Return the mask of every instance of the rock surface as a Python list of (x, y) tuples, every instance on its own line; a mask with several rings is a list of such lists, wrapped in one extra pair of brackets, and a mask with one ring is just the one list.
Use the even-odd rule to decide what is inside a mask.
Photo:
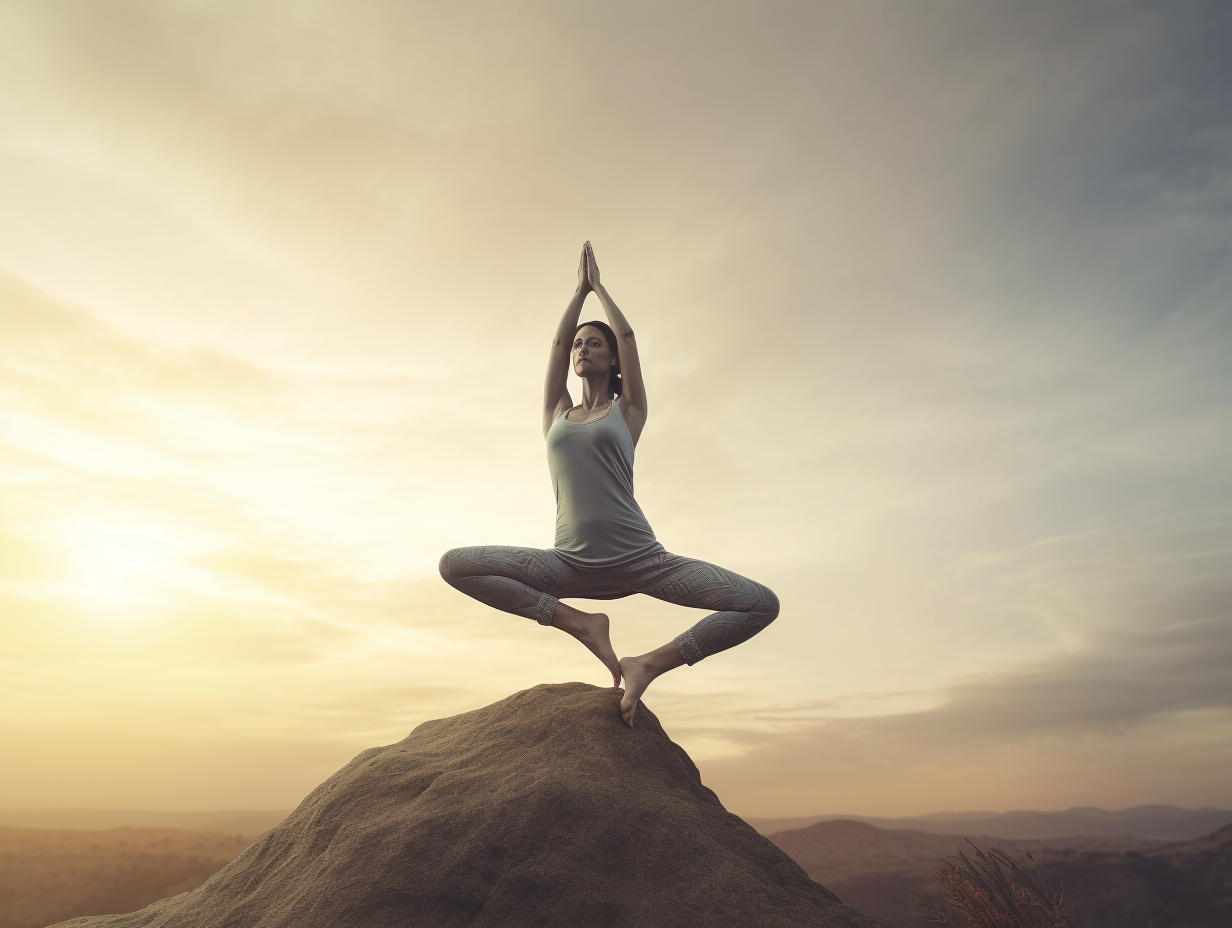
[(286, 820), (257, 839), (245, 852), (200, 887), (129, 914), (82, 918), (61, 924), (77, 928), (366, 928), (417, 926), (655, 926), (888, 928), (885, 923), (845, 906), (772, 843), (722, 807), (684, 751), (667, 737), (655, 716), (642, 705), (633, 731), (623, 726), (618, 709), (620, 690), (574, 683), (538, 686), (476, 711), (423, 724), (398, 744), (367, 750), (313, 791)]

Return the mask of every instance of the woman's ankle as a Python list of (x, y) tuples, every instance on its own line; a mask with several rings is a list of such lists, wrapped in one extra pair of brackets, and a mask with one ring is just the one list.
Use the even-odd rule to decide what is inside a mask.
[(686, 663), (674, 641), (632, 659), (644, 667), (646, 671), (656, 677), (668, 671), (684, 665)]

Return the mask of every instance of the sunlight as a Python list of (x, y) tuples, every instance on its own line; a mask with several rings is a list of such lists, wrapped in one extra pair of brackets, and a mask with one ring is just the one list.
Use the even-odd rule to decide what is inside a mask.
[(142, 583), (165, 573), (182, 551), (172, 538), (164, 532), (149, 526), (84, 520), (74, 523), (68, 533), (74, 563), (81, 581), (81, 591), (90, 603), (110, 605), (132, 604), (146, 599), (141, 590)]

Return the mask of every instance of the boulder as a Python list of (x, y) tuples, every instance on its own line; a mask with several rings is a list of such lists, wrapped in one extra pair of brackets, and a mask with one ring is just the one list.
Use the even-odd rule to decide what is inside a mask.
[(75, 928), (403, 928), (410, 926), (562, 926), (647, 926), (889, 928), (884, 922), (845, 906), (775, 845), (722, 806), (684, 750), (670, 740), (652, 711), (641, 705), (634, 730), (624, 726), (619, 711), (620, 689), (570, 683), (536, 686), (481, 709), (423, 724), (397, 744), (366, 750), (313, 791), (291, 815), (199, 887), (130, 914), (79, 918), (61, 924)]

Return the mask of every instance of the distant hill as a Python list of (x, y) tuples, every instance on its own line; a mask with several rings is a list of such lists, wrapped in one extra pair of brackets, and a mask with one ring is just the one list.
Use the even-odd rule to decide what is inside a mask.
[(1018, 811), (1006, 812), (939, 813), (912, 817), (893, 818), (850, 815), (821, 815), (785, 818), (745, 818), (746, 822), (765, 835), (808, 826), (818, 822), (842, 820), (862, 822), (882, 829), (923, 831), (939, 834), (997, 837), (1003, 839), (1053, 839), (1080, 836), (1126, 836), (1162, 840), (1191, 840), (1213, 832), (1232, 823), (1232, 810), (1205, 807), (1193, 810), (1164, 805), (1145, 805), (1119, 811), (1111, 811), (1090, 807), (1079, 807), (1057, 812)]
[[(976, 845), (1000, 847), (1028, 870), (1033, 868), (1026, 855), (1030, 853), (1047, 885), (1054, 890), (1064, 887), (1066, 903), (1076, 925), (1092, 928), (1222, 928), (1232, 925), (1232, 825), (1194, 841), (1170, 842), (1124, 837), (1092, 837), (1044, 840), (1002, 839), (987, 836), (971, 838)], [(953, 857), (959, 850), (972, 851), (962, 836), (917, 831), (890, 831), (852, 820), (834, 820), (771, 835), (771, 839), (796, 860), (815, 881), (823, 882), (847, 904), (888, 921), (897, 928), (929, 928), (912, 891), (935, 897), (940, 889), (933, 876), (943, 857)]]

